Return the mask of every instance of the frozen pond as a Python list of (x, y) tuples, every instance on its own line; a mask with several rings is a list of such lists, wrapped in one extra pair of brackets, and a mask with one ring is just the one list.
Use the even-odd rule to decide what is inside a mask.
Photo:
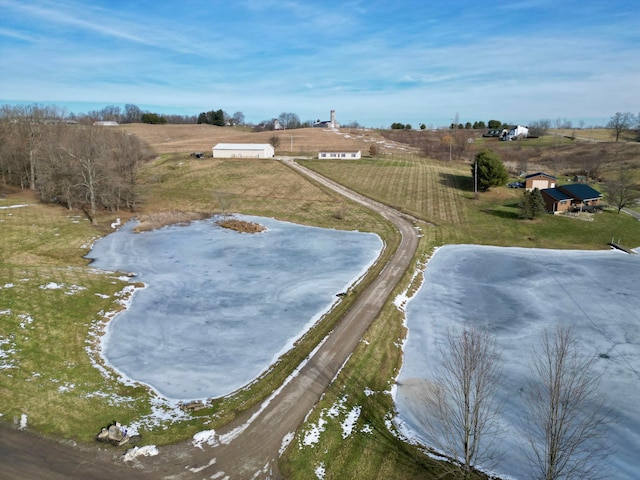
[(408, 304), (407, 317), (409, 332), (404, 351), (404, 365), (399, 377), (396, 399), (400, 423), (404, 422), (408, 434), (428, 443), (419, 418), (420, 406), (413, 393), (415, 386), (429, 376), (439, 361), (439, 350), (445, 340), (447, 327), (460, 327), (466, 323), (485, 327), (496, 336), (503, 355), (504, 375), (498, 395), (505, 403), (503, 419), (504, 435), (499, 442), (505, 455), (494, 470), (515, 479), (528, 479), (525, 461), (519, 449), (525, 442), (520, 419), (523, 407), (522, 390), (526, 384), (531, 348), (538, 344), (540, 333), (545, 329), (554, 330), (557, 325), (574, 326), (585, 354), (597, 357), (596, 368), (603, 373), (600, 386), (614, 423), (609, 429), (607, 441), (616, 450), (608, 459), (609, 474), (602, 477), (623, 480), (637, 479), (640, 471), (640, 340), (640, 255), (629, 255), (616, 251), (569, 251), (452, 245), (437, 250), (427, 266), (423, 287)]
[(103, 354), (108, 363), (127, 377), (149, 385), (165, 397), (176, 400), (198, 399), (223, 396), (249, 383), (262, 373), (337, 301), (336, 295), (358, 280), (378, 256), (383, 242), (374, 234), (307, 227), (265, 218), (237, 216), (242, 219), (264, 225), (268, 230), (257, 234), (240, 233), (214, 225), (217, 218), (135, 234), (133, 222), (97, 241), (88, 258), (94, 259), (92, 266), (107, 270), (133, 271), (148, 287), (136, 292), (129, 308), (111, 321), (103, 342)]

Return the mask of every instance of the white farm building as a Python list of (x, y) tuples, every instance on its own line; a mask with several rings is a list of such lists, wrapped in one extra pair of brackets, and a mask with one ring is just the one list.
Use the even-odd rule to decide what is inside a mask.
[(255, 144), (249, 143), (245, 144), (225, 143), (220, 143), (215, 145), (212, 150), (214, 158), (270, 158), (274, 157), (275, 153), (273, 146), (269, 144)]
[(504, 129), (501, 135), (501, 140), (509, 141), (510, 140), (515, 140), (525, 138), (528, 136), (528, 128), (521, 125), (516, 126), (512, 127), (508, 130)]

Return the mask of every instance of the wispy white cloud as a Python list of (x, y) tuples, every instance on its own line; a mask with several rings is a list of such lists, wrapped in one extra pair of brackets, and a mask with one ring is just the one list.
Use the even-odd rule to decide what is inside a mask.
[[(428, 122), (428, 118), (448, 118), (453, 110), (480, 120), (498, 110), (524, 121), (541, 116), (541, 105), (549, 110), (545, 116), (579, 116), (600, 109), (603, 117), (617, 110), (640, 111), (639, 99), (627, 85), (638, 84), (640, 44), (640, 14), (623, 0), (612, 0), (604, 6), (600, 2), (569, 0), (561, 5), (546, 0), (489, 6), (463, 0), (455, 0), (436, 6), (428, 2), (367, 0), (309, 2), (300, 0), (242, 0), (235, 2), (203, 0), (117, 3), (99, 0), (93, 2), (36, 0), (28, 2), (0, 0), (5, 20), (0, 28), (0, 48), (4, 70), (0, 85), (3, 100), (74, 100), (139, 103), (182, 108), (189, 114), (211, 107), (244, 111), (248, 119), (258, 121), (283, 111), (295, 111), (303, 118), (317, 118), (331, 104), (353, 120), (378, 122), (378, 111), (390, 121)], [(38, 75), (24, 78), (26, 65), (37, 65)], [(581, 100), (571, 93), (580, 92)]]
[(24, 33), (16, 30), (4, 28), (0, 27), (0, 37), (5, 37), (17, 40), (26, 41), (32, 41), (33, 37), (27, 33)]
[(91, 6), (86, 6), (80, 10), (77, 5), (68, 6), (63, 2), (53, 4), (49, 2), (42, 2), (39, 4), (29, 3), (7, 0), (2, 2), (3, 7), (10, 9), (22, 15), (48, 23), (67, 27), (71, 26), (91, 31), (106, 36), (119, 38), (149, 45), (149, 41), (131, 33), (135, 30), (130, 27), (132, 26), (120, 25), (125, 28), (117, 28), (112, 19), (104, 18), (102, 23), (84, 19), (78, 12), (87, 13), (87, 8), (91, 10)]

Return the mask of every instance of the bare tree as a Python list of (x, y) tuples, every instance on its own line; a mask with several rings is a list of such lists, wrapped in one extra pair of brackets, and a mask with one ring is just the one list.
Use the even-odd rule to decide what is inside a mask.
[(269, 139), (269, 144), (275, 148), (273, 149), (277, 149), (280, 146), (281, 142), (281, 141), (280, 137), (276, 135), (272, 135)]
[(124, 108), (125, 112), (122, 121), (125, 123), (138, 123), (141, 121), (142, 113), (141, 109), (137, 106), (132, 104), (126, 104)]
[(607, 125), (608, 128), (612, 129), (612, 136), (614, 136), (617, 143), (621, 135), (626, 131), (632, 128), (635, 123), (635, 118), (633, 114), (629, 112), (617, 112), (611, 118)]
[(499, 417), (501, 406), (494, 397), (502, 371), (499, 352), (494, 339), (488, 334), (473, 328), (465, 328), (459, 335), (449, 330), (442, 353), (443, 361), (438, 372), (435, 385), (429, 395), (427, 408), (432, 414), (424, 417), (435, 447), (451, 458), (451, 466), (465, 479), (470, 479), (475, 466), (481, 464), (485, 467), (492, 467), (496, 460), (495, 441), (499, 432)]
[(534, 477), (547, 480), (603, 478), (600, 463), (608, 453), (603, 443), (603, 428), (607, 423), (602, 396), (598, 394), (599, 377), (593, 370), (594, 356), (582, 355), (572, 328), (559, 328), (552, 336), (546, 330), (542, 335), (539, 349), (535, 350), (532, 366), (532, 376), (526, 399), (528, 408), (525, 413), (525, 427), (527, 442), (525, 454), (529, 461)]
[(604, 192), (608, 200), (611, 204), (615, 205), (619, 213), (622, 209), (630, 204), (640, 197), (640, 190), (634, 179), (631, 171), (622, 169), (618, 171), (618, 176), (614, 179), (607, 180), (604, 185)]
[(232, 118), (232, 122), (234, 126), (239, 126), (244, 125), (245, 121), (245, 115), (240, 111), (238, 111), (233, 114)]
[(278, 116), (278, 120), (285, 129), (299, 128), (301, 124), (300, 120), (297, 114), (289, 112), (283, 112)]
[(540, 120), (534, 121), (529, 124), (529, 132), (531, 136), (536, 136), (541, 137), (547, 134), (551, 126), (551, 120), (547, 119), (542, 119)]

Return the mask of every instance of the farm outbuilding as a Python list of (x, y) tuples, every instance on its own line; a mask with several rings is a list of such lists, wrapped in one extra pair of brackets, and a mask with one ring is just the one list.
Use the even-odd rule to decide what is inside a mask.
[(318, 159), (361, 159), (361, 150), (356, 151), (320, 151), (318, 154)]
[(525, 187), (528, 192), (536, 188), (540, 190), (547, 189), (551, 189), (556, 187), (556, 177), (547, 174), (542, 172), (538, 172), (533, 174), (527, 175), (525, 178)]
[(529, 131), (527, 127), (520, 125), (516, 125), (508, 129), (504, 129), (500, 137), (501, 140), (507, 141), (520, 139), (525, 138), (528, 136)]
[(215, 145), (212, 150), (214, 158), (270, 158), (274, 157), (275, 153), (274, 147), (269, 144), (244, 144), (224, 143), (220, 143)]
[(335, 110), (331, 110), (330, 113), (330, 120), (326, 121), (322, 121), (318, 120), (314, 122), (313, 127), (320, 127), (325, 128), (336, 129), (340, 128), (340, 124), (336, 121), (335, 112)]

